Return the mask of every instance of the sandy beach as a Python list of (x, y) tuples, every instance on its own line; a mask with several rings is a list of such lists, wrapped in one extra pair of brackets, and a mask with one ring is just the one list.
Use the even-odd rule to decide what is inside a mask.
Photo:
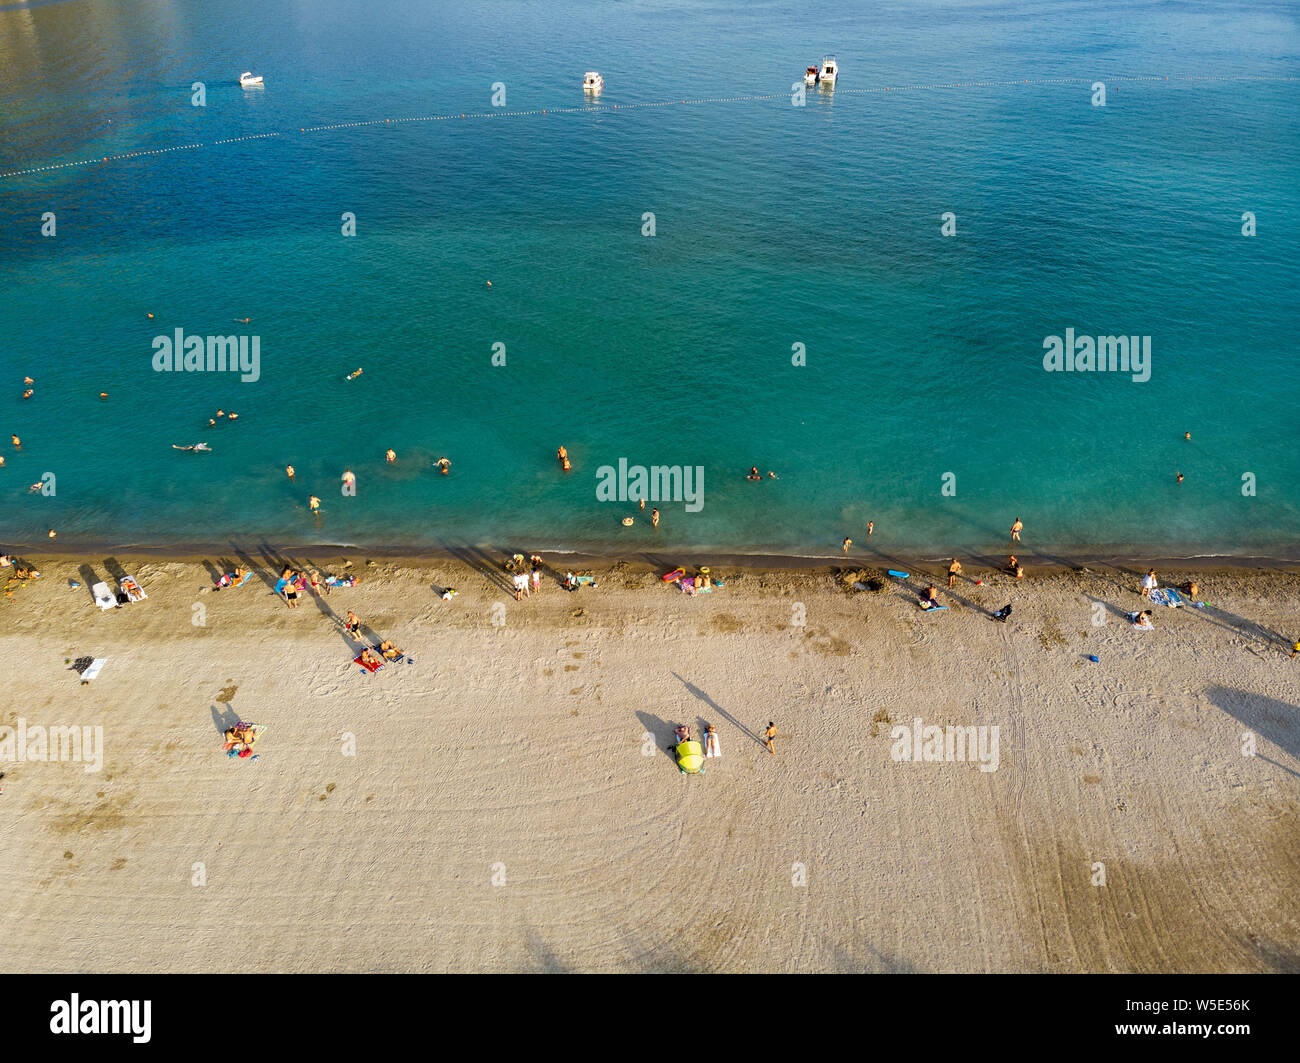
[[(102, 726), (103, 764), (28, 761), (1, 765), (0, 924), (7, 970), (42, 972), (577, 971), (1262, 972), (1300, 969), (1300, 660), (1288, 657), (1296, 631), (1297, 570), (1226, 569), (1196, 573), (1208, 608), (1156, 608), (1153, 632), (1129, 627), (1143, 567), (1067, 569), (1018, 581), (970, 564), (951, 593), (936, 566), (875, 591), (851, 589), (872, 572), (713, 567), (723, 587), (689, 598), (644, 563), (594, 567), (598, 585), (567, 594), (549, 570), (540, 594), (516, 603), (495, 554), (455, 561), (348, 558), (245, 553), (256, 574), (244, 587), (211, 592), (213, 576), (241, 558), (38, 558), (43, 575), (0, 601), (0, 648), (13, 666), (0, 727)], [(899, 762), (892, 728), (922, 725), (998, 727), (996, 771), (974, 762)], [(270, 589), (282, 564), (360, 576), (361, 583), (288, 608)], [(677, 723), (717, 726), (722, 752), (703, 775), (683, 776), (666, 750)], [(361, 616), (366, 634), (395, 641), (411, 659), (365, 675), (341, 626), (348, 609)], [(87, 588), (119, 567), (141, 581), (148, 600), (101, 613)], [(267, 726), (254, 760), (227, 758), (221, 732), (238, 718)], [(948, 611), (922, 613), (914, 593), (932, 578)], [(83, 686), (73, 661), (107, 658), (99, 677)], [(770, 719), (778, 729), (773, 757), (758, 738)], [(989, 615), (1009, 602), (1015, 610), (1005, 625)]]

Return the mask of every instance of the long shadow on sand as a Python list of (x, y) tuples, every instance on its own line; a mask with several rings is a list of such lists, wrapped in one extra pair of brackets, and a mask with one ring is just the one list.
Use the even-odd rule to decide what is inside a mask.
[(687, 681), (674, 671), (672, 675), (681, 682), (692, 695), (704, 703), (748, 737), (761, 746), (765, 745), (761, 737), (738, 720), (720, 706), (699, 688)]
[(1207, 694), (1212, 703), (1250, 729), (1294, 758), (1300, 758), (1300, 708), (1287, 702), (1224, 686), (1212, 686)]
[(441, 545), (455, 558), (473, 569), (498, 588), (510, 594), (514, 593), (513, 583), (506, 575), (495, 556), (482, 548), (466, 544), (451, 544), (444, 541)]

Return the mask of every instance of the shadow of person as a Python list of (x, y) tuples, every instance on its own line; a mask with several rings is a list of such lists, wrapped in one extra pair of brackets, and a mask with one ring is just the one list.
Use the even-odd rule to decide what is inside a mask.
[(676, 754), (676, 747), (675, 724), (664, 720), (650, 713), (638, 709), (636, 716), (642, 724), (645, 732), (653, 737), (657, 749), (675, 762)]
[(220, 706), (214, 703), (211, 707), (211, 713), (214, 726), (219, 734), (224, 736), (226, 732), (237, 723), (242, 722), (240, 716), (228, 705)]
[(692, 695), (707, 705), (715, 712), (734, 726), (744, 734), (761, 746), (765, 745), (763, 739), (721, 707), (699, 688), (687, 681), (674, 671), (672, 675), (681, 682)]
[(1206, 692), (1211, 703), (1240, 722), (1243, 726), (1279, 748), (1293, 758), (1300, 758), (1300, 707), (1274, 698), (1216, 684)]

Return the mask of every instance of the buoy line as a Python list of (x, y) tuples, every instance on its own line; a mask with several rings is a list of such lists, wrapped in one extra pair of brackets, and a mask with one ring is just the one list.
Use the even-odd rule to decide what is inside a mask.
[[(305, 134), (388, 125), (491, 118), (518, 118), (554, 115), (605, 113), (672, 106), (757, 102), (791, 97), (788, 92), (735, 96), (684, 98), (636, 103), (579, 106), (511, 111), (498, 110), (378, 119), (299, 127), (298, 134)], [(1243, 75), (1110, 76), (1090, 77), (973, 81), (833, 89), (834, 96), (906, 92), (913, 91), (1071, 84), (1157, 82), (1295, 82), (1295, 76)], [(28, 175), (242, 142), (283, 137), (292, 133), (270, 132), (226, 138), (207, 143), (201, 142), (121, 153), (63, 163), (52, 163), (1, 173), (0, 180)]]

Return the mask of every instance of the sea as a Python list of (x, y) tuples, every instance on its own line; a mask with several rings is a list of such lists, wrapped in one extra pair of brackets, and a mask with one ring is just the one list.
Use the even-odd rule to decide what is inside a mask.
[[(9, 549), (102, 549), (188, 550), (263, 543), (417, 553), (464, 546), (605, 554), (844, 556), (942, 556), (1005, 551), (1011, 522), (1024, 521), (1022, 557), (1300, 557), (1300, 5), (1150, 0), (741, 0), (384, 0), (0, 0), (0, 544)], [(249, 371), (207, 367), (208, 336), (243, 338)], [(203, 345), (200, 369), (159, 367), (178, 334)], [(835, 55), (837, 83), (804, 86), (803, 72)], [(638, 465), (663, 489), (642, 512), (635, 498)], [(1109, 336), (1146, 355), (1122, 367)], [(584, 93), (584, 72), (600, 72), (604, 91)]]

